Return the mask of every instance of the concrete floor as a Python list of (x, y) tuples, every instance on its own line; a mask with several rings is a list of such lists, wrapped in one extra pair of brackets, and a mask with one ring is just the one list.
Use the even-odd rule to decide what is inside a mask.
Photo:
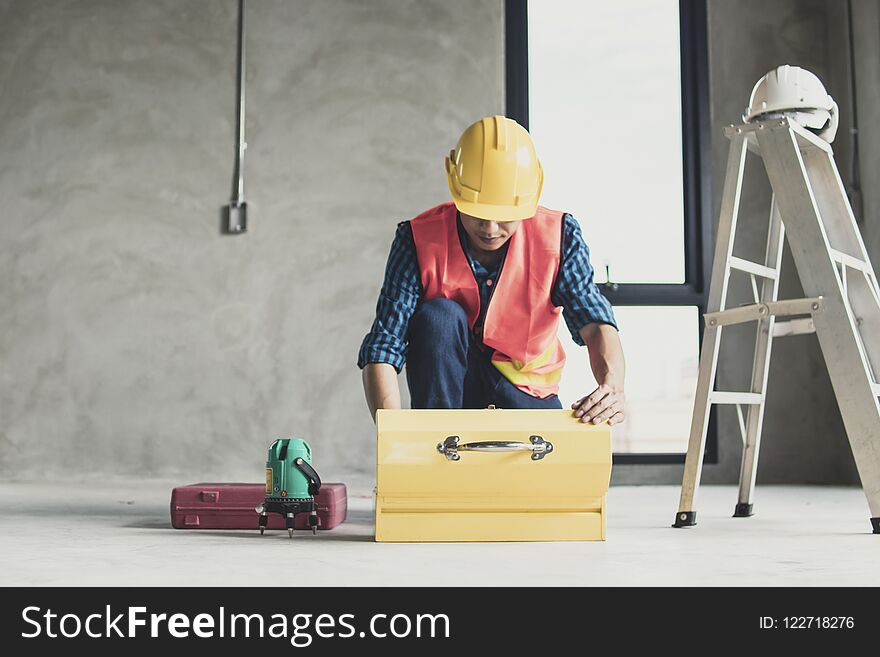
[[(350, 487), (349, 520), (340, 527), (314, 536), (302, 532), (290, 540), (283, 531), (261, 537), (257, 531), (171, 530), (169, 523), (170, 482), (150, 481), (139, 484), (76, 484), (51, 503), (40, 496), (44, 486), (30, 483), (0, 483), (0, 585), (274, 585), (283, 582), (290, 585), (606, 585), (761, 585), (880, 585), (880, 535), (871, 535), (867, 507), (862, 491), (854, 488), (799, 487), (759, 487), (755, 500), (757, 515), (749, 519), (730, 519), (736, 496), (734, 487), (702, 487), (698, 507), (699, 527), (683, 530), (670, 529), (680, 492), (675, 486), (613, 487), (608, 496), (607, 542), (601, 543), (381, 544), (372, 541), (372, 503), (367, 482)], [(274, 557), (296, 558), (298, 567), (289, 571), (259, 567)]]

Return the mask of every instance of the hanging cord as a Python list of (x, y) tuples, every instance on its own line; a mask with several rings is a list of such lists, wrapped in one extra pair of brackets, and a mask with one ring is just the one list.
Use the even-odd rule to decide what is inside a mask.
[(847, 0), (847, 14), (849, 49), (850, 79), (851, 88), (852, 108), (851, 112), (852, 122), (851, 130), (852, 140), (851, 179), (849, 194), (857, 223), (862, 225), (864, 221), (860, 173), (858, 113), (856, 77), (856, 65), (853, 20), (853, 13), (852, 0)]
[(237, 113), (238, 145), (233, 177), (233, 191), (232, 200), (233, 204), (238, 205), (244, 201), (244, 178), (243, 167), (245, 152), (247, 145), (245, 141), (245, 51), (245, 0), (239, 0), (238, 62), (237, 74), (238, 78), (238, 104)]
[(237, 148), (234, 162), (231, 201), (224, 209), (224, 217), (221, 229), (225, 234), (244, 234), (247, 230), (247, 204), (244, 198), (244, 158), (247, 145), (245, 138), (245, 0), (239, 0), (238, 10), (237, 89), (238, 93), (236, 118), (237, 122)]

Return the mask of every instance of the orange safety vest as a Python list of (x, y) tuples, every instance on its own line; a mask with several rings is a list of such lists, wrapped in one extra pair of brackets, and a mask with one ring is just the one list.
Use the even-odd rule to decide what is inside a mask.
[(557, 336), (560, 308), (553, 305), (551, 298), (561, 258), (562, 213), (538, 206), (536, 216), (524, 221), (508, 241), (507, 250), (492, 291), (482, 328), (475, 325), (480, 316), (480, 296), (478, 286), (458, 233), (456, 206), (448, 202), (426, 211), (410, 221), (420, 269), (424, 300), (443, 298), (455, 301), (465, 310), (472, 333), (493, 350), (491, 363), (519, 389), (535, 397), (544, 398), (557, 393), (566, 356)]

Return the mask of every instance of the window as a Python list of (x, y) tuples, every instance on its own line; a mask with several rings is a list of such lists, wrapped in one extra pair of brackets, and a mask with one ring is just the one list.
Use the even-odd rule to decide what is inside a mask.
[[(702, 224), (709, 215), (708, 177), (701, 172), (708, 160), (708, 119), (705, 2), (688, 0), (618, 0), (611, 2), (565, 0), (508, 0), (506, 6), (507, 114), (530, 129), (545, 171), (543, 205), (572, 213), (581, 224), (600, 286), (614, 305), (627, 357), (628, 420), (615, 429), (615, 449), (629, 461), (682, 461), (687, 445), (697, 375), (701, 321), (708, 284), (711, 222)], [(570, 359), (559, 391), (564, 406), (595, 387), (584, 351), (578, 351), (563, 325), (559, 333)], [(718, 450), (711, 422), (707, 451), (711, 461)]]

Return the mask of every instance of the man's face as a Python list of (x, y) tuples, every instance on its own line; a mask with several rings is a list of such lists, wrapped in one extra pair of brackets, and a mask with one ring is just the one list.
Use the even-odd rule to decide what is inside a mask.
[(521, 220), (502, 222), (487, 220), (460, 213), (462, 224), (470, 240), (470, 245), (478, 251), (487, 252), (494, 252), (501, 248), (517, 230), (521, 222)]

